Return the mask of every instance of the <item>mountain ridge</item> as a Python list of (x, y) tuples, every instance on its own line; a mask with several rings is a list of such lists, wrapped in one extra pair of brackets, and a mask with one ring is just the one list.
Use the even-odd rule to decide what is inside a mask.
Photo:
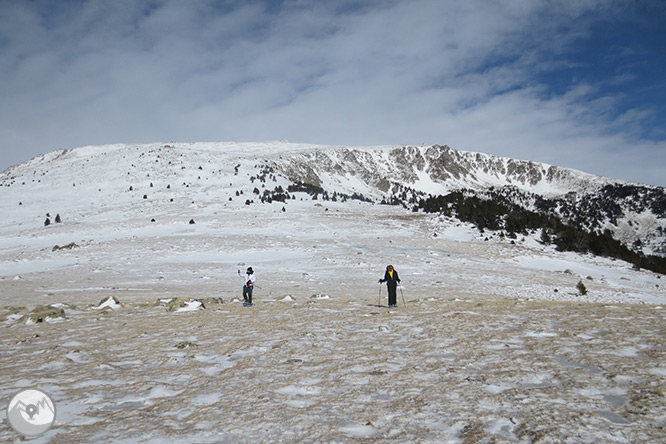
[[(244, 196), (247, 204), (260, 197), (263, 202), (297, 183), (313, 186), (330, 195), (353, 196), (377, 203), (400, 203), (413, 209), (420, 199), (463, 190), (492, 200), (498, 196), (527, 210), (553, 214), (592, 232), (610, 232), (613, 237), (639, 253), (666, 256), (666, 195), (663, 188), (636, 184), (542, 163), (458, 150), (445, 145), (420, 145), (353, 147), (299, 144), (281, 141), (261, 143), (168, 143), (104, 145), (58, 150), (38, 156), (20, 165), (8, 168), (0, 176), (2, 188), (23, 187), (28, 201), (30, 192), (55, 193), (54, 201), (68, 192), (76, 192), (80, 204), (89, 207), (88, 212), (95, 213), (95, 204), (105, 207), (128, 199), (127, 191), (144, 190), (144, 200), (151, 200), (169, 190), (170, 198), (185, 204), (189, 198), (207, 201), (206, 193), (230, 200)], [(183, 189), (185, 193), (176, 193), (174, 189)]]

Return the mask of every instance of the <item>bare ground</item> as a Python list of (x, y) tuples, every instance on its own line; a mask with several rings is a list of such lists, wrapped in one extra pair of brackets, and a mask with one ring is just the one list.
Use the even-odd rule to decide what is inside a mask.
[[(2, 383), (3, 400), (22, 387), (38, 386), (53, 397), (57, 411), (56, 426), (35, 442), (360, 442), (557, 443), (641, 443), (666, 441), (665, 312), (659, 306), (522, 301), (500, 298), (453, 300), (445, 297), (407, 298), (407, 305), (391, 311), (369, 300), (362, 301), (345, 298), (318, 299), (296, 294), (293, 301), (260, 300), (250, 309), (237, 302), (209, 303), (206, 311), (175, 313), (149, 303), (127, 303), (117, 312), (65, 307), (66, 319), (30, 325), (8, 320), (0, 326), (2, 375), (11, 375), (12, 385)], [(4, 420), (0, 426), (0, 440), (7, 443), (19, 438)]]

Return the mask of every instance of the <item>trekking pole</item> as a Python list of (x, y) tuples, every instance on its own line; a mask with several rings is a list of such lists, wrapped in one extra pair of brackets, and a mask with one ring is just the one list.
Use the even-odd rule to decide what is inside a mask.
[(400, 288), (400, 289), (403, 302), (403, 306), (407, 307), (406, 306), (405, 299), (404, 300), (404, 295), (403, 290), (401, 285)]
[(381, 305), (381, 282), (379, 285), (379, 290), (378, 307), (382, 306)]

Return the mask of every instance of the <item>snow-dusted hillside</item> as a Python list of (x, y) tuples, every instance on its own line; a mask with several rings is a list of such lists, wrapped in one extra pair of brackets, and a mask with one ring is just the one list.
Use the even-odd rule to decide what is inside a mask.
[[(391, 237), (397, 233), (423, 236), (418, 248), (427, 248), (447, 233), (459, 233), (465, 225), (447, 217), (416, 213), (402, 206), (381, 205), (376, 202), (397, 197), (404, 203), (427, 194), (444, 193), (459, 187), (485, 189), (510, 184), (530, 193), (580, 195), (609, 185), (611, 180), (551, 166), (456, 151), (446, 147), (393, 147), (339, 148), (277, 142), (263, 144), (241, 143), (210, 143), (95, 146), (51, 152), (5, 171), (0, 178), (0, 205), (4, 216), (0, 222), (0, 253), (5, 263), (5, 279), (28, 272), (88, 265), (90, 270), (76, 272), (74, 278), (104, 269), (128, 268), (127, 273), (137, 272), (137, 281), (144, 283), (155, 260), (164, 263), (196, 262), (203, 263), (255, 261), (260, 258), (273, 266), (293, 268), (296, 277), (308, 267), (316, 267), (340, 253), (323, 254), (325, 243), (337, 249), (357, 245), (360, 260), (339, 260), (345, 268), (357, 264), (377, 266), (391, 259)], [(644, 212), (631, 215), (642, 220), (631, 225), (637, 230), (648, 227), (654, 235), (664, 221)], [(482, 235), (470, 226), (462, 238), (485, 240), (499, 233)], [(409, 259), (417, 268), (428, 259), (429, 251)], [(528, 236), (524, 242), (550, 254), (550, 250)], [(123, 252), (123, 248), (137, 249), (142, 245), (156, 254)], [(372, 254), (371, 240), (383, 243), (381, 254)], [(52, 251), (53, 247), (75, 243), (75, 248)]]
[[(89, 208), (93, 212), (122, 204), (133, 205), (141, 212), (168, 210), (163, 204), (165, 199), (173, 199), (177, 208), (188, 202), (228, 201), (241, 191), (246, 199), (235, 199), (242, 203), (281, 189), (298, 182), (318, 187), (330, 197), (334, 194), (360, 197), (377, 202), (388, 201), (410, 204), (427, 195), (443, 195), (454, 190), (467, 189), (483, 195), (492, 191), (529, 210), (546, 208), (554, 214), (593, 232), (608, 232), (628, 247), (646, 254), (666, 255), (666, 192), (661, 188), (635, 185), (556, 166), (461, 151), (441, 146), (331, 147), (276, 142), (272, 143), (207, 143), (98, 146), (56, 151), (9, 169), (0, 176), (0, 185), (12, 190), (1, 196), (4, 206), (30, 203), (32, 196), (47, 196), (53, 192), (57, 197), (44, 199), (74, 205), (73, 209)], [(144, 197), (147, 202), (143, 206), (136, 201)]]
[[(589, 193), (614, 182), (569, 170), (434, 147), (335, 148), (293, 144), (198, 143), (100, 146), (53, 152), (7, 170), (0, 176), (0, 339), (6, 348), (0, 356), (0, 399), (8, 399), (21, 388), (37, 386), (53, 396), (58, 414), (54, 428), (35, 442), (356, 442), (363, 439), (403, 442), (658, 442), (663, 439), (666, 377), (662, 339), (666, 293), (661, 276), (617, 260), (560, 252), (539, 242), (540, 232), (511, 239), (479, 230), (450, 217), (377, 202), (420, 193), (443, 193), (456, 187), (514, 186), (526, 193)], [(377, 283), (391, 262), (403, 280), (397, 309), (386, 308), (386, 287)], [(238, 273), (250, 265), (256, 270), (255, 307), (243, 308)], [(6, 421), (0, 423), (0, 442), (19, 439)]]

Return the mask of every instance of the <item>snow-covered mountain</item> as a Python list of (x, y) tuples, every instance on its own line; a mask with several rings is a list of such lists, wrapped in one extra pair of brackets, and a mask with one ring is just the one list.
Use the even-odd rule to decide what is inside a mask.
[(551, 165), (455, 150), (447, 146), (403, 146), (375, 148), (340, 148), (333, 150), (317, 150), (293, 155), (275, 162), (275, 167), (290, 179), (319, 185), (326, 190), (341, 190), (350, 194), (356, 192), (381, 200), (413, 204), (417, 198), (416, 194), (441, 195), (460, 189), (470, 190), (489, 199), (499, 196), (526, 209), (546, 211), (591, 231), (610, 231), (616, 239), (646, 254), (666, 255), (666, 194), (663, 189), (632, 184)]
[(353, 197), (378, 203), (399, 203), (411, 208), (425, 196), (444, 195), (455, 190), (468, 190), (484, 198), (501, 199), (531, 211), (536, 210), (553, 214), (592, 232), (606, 232), (635, 251), (651, 255), (666, 256), (666, 193), (663, 188), (632, 184), (546, 164), (455, 150), (447, 146), (336, 147), (275, 142), (271, 143), (212, 143), (121, 145), (95, 146), (51, 152), (9, 169), (0, 175), (0, 183), (6, 191), (2, 197), (13, 201), (5, 205), (27, 204), (36, 196), (52, 196), (48, 200), (63, 207), (60, 211), (83, 209), (91, 213), (120, 204), (135, 205), (136, 211), (168, 211), (167, 202), (183, 203), (234, 200), (249, 204), (269, 200), (286, 200), (288, 187), (332, 199)]

